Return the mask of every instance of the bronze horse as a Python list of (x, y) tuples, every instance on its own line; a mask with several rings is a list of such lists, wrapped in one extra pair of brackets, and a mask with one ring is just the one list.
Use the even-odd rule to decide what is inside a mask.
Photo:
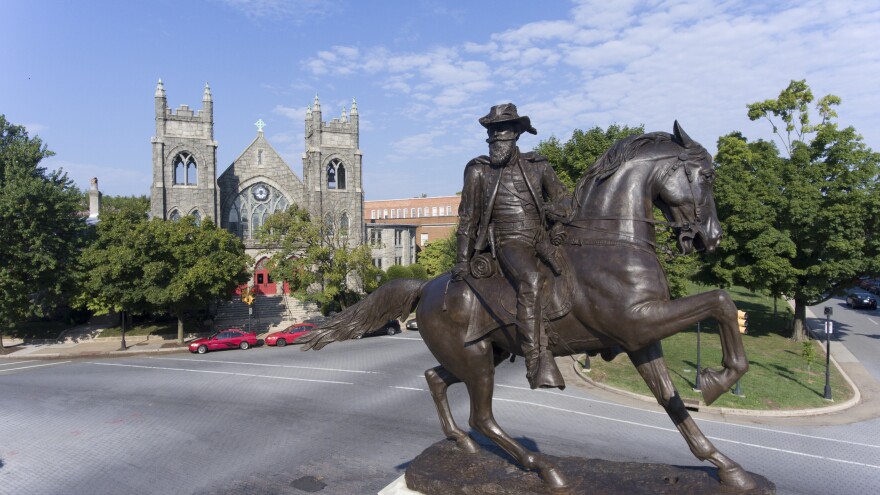
[[(549, 324), (553, 337), (550, 347), (555, 356), (589, 353), (615, 354), (622, 347), (683, 436), (695, 457), (715, 464), (721, 484), (744, 491), (756, 486), (754, 480), (741, 466), (720, 452), (703, 434), (688, 413), (671, 380), (662, 353), (660, 341), (707, 318), (714, 318), (719, 324), (723, 356), (721, 370), (703, 369), (701, 377), (703, 398), (708, 405), (733, 386), (749, 367), (737, 325), (737, 309), (728, 293), (719, 289), (670, 301), (667, 279), (655, 252), (655, 226), (652, 205), (657, 206), (678, 235), (678, 243), (683, 252), (715, 250), (722, 236), (712, 193), (714, 171), (710, 154), (699, 144), (689, 138), (676, 121), (673, 134), (658, 132), (623, 139), (610, 148), (587, 172), (575, 189), (573, 214), (566, 224), (567, 238), (563, 250), (575, 280), (570, 312)], [(392, 319), (408, 315), (416, 303), (420, 334), (440, 365), (424, 372), (444, 433), (466, 452), (477, 452), (478, 444), (454, 422), (447, 399), (447, 387), (464, 381), (470, 398), (470, 426), (500, 446), (525, 469), (536, 470), (549, 487), (563, 490), (570, 485), (561, 471), (542, 455), (529, 451), (500, 428), (492, 414), (494, 367), (511, 355), (523, 356), (519, 337), (511, 325), (499, 326), (475, 341), (465, 339), (475, 314), (486, 311), (469, 282), (451, 282), (449, 273), (428, 281), (401, 279), (383, 285), (366, 299), (339, 314), (316, 331), (298, 340), (304, 349), (319, 349), (330, 342), (351, 339)]]

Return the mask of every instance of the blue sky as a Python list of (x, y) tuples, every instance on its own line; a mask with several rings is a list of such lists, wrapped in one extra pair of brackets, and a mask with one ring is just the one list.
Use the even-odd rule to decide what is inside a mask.
[(838, 121), (856, 127), (870, 147), (880, 151), (880, 42), (880, 3), (861, 1), (750, 2), (746, 1), (509, 1), (255, 0), (188, 0), (98, 1), (0, 0), (0, 43), (5, 49), (0, 71), (0, 113), (42, 138), (57, 155), (45, 161), (47, 168), (63, 168), (81, 189), (96, 175), (105, 195), (148, 195), (151, 176), (151, 138), (154, 134), (153, 94), (161, 77), (172, 109), (185, 104), (199, 109), (205, 82), (210, 84), (214, 99), (219, 174), (256, 137), (255, 121), (264, 119), (266, 136), (300, 178), (304, 114), (317, 92), (326, 121), (340, 114), (356, 97), (360, 116), (366, 199), (404, 198), (421, 194), (450, 195), (461, 189), (463, 165), (472, 157), (486, 152), (485, 133), (476, 121), (493, 105), (512, 100), (540, 132), (522, 137), (520, 147), (527, 150), (553, 135), (565, 141), (574, 129), (613, 124), (645, 125), (647, 130), (670, 131), (676, 118), (690, 135), (714, 152), (717, 137), (737, 129), (751, 139), (772, 137), (769, 123), (748, 121), (745, 104), (777, 96), (790, 80), (805, 78), (817, 97), (831, 92), (843, 98)]

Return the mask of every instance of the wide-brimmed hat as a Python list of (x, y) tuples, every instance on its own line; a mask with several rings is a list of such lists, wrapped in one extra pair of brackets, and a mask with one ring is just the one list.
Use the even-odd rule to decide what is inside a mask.
[(532, 127), (528, 116), (519, 116), (515, 105), (511, 103), (507, 103), (491, 107), (490, 112), (485, 116), (479, 119), (480, 124), (488, 129), (500, 124), (504, 124), (513, 123), (517, 125), (519, 133), (528, 132), (532, 134), (537, 134), (536, 128)]

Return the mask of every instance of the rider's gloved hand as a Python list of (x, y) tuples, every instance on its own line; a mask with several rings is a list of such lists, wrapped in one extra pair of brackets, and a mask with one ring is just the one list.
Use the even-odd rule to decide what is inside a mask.
[(451, 277), (453, 281), (458, 281), (462, 280), (463, 276), (469, 272), (469, 266), (468, 262), (464, 261), (465, 262), (459, 262), (454, 265), (451, 271)]

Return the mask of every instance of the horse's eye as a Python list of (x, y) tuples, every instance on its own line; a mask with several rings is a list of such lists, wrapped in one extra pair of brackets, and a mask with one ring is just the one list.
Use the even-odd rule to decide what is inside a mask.
[(707, 171), (702, 174), (703, 180), (711, 184), (714, 183), (715, 179), (715, 175), (714, 171)]

